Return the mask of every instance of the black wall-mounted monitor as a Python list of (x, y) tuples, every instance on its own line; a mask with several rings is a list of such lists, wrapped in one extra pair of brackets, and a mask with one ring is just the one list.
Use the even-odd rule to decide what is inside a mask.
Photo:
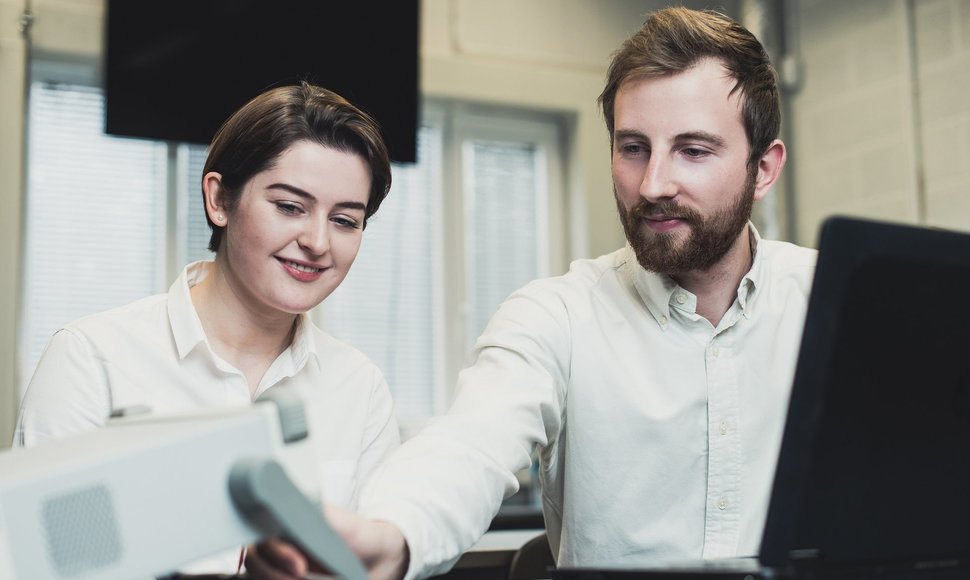
[(116, 135), (203, 144), (207, 145), (222, 122), (245, 102), (270, 87), (308, 81), (332, 89), (374, 116), (382, 126), (394, 162), (415, 162), (419, 96), (418, 75), (419, 0), (368, 1), (300, 0), (167, 0), (158, 3), (139, 0), (108, 0), (106, 6), (105, 84), (106, 90), (106, 133)]

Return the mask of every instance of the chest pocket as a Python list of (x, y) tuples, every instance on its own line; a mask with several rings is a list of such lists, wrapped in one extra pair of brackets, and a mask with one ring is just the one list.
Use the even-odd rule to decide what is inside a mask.
[(320, 480), (322, 497), (324, 504), (333, 504), (352, 509), (356, 509), (356, 476), (357, 464), (356, 460), (333, 460), (323, 462), (320, 466)]

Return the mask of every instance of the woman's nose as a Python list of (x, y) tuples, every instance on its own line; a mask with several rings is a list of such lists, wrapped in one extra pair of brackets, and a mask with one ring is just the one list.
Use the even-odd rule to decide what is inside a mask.
[(329, 220), (325, 217), (320, 218), (310, 217), (307, 221), (298, 241), (299, 244), (304, 250), (313, 255), (321, 255), (326, 253), (329, 248)]

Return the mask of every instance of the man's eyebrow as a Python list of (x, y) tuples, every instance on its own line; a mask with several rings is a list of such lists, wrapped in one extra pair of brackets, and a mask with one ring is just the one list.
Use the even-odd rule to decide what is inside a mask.
[(703, 131), (692, 131), (677, 135), (676, 141), (680, 142), (689, 141), (699, 141), (704, 142), (719, 148), (723, 148), (725, 144), (724, 138), (715, 134)]
[[(313, 203), (317, 202), (316, 196), (298, 187), (285, 183), (273, 183), (267, 186), (267, 189), (278, 189), (286, 191)], [(366, 204), (355, 201), (342, 201), (334, 204), (335, 207), (350, 209), (354, 209), (366, 211)]]
[[(687, 141), (698, 141), (703, 142), (715, 147), (722, 148), (725, 144), (724, 138), (716, 134), (704, 131), (690, 131), (679, 134), (675, 137), (675, 142), (681, 143)], [(646, 134), (638, 130), (632, 129), (619, 129), (614, 132), (614, 141), (633, 139), (649, 143), (650, 141)]]
[(637, 130), (631, 129), (617, 129), (614, 133), (614, 140), (629, 139), (636, 139), (645, 141), (650, 142), (646, 135), (642, 132)]

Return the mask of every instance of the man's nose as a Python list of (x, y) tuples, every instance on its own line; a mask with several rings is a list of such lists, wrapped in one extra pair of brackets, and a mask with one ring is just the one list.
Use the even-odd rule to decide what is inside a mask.
[(645, 166), (639, 190), (640, 196), (648, 201), (655, 202), (665, 198), (669, 198), (675, 195), (677, 190), (673, 182), (669, 163), (658, 155), (653, 155)]

